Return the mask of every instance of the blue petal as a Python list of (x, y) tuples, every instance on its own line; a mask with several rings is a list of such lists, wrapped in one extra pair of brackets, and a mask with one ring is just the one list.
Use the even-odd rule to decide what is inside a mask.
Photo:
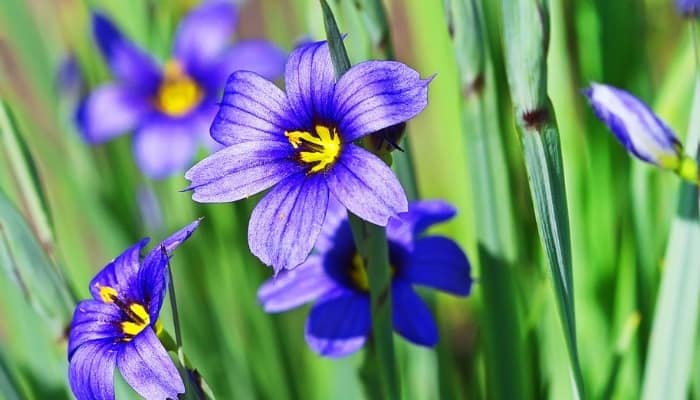
[(95, 11), (92, 15), (93, 32), (99, 48), (106, 59), (112, 73), (117, 79), (134, 91), (145, 94), (153, 94), (161, 81), (161, 73), (159, 68), (152, 58), (127, 39), (107, 17)]
[(293, 130), (300, 125), (289, 107), (287, 99), (282, 91), (273, 84), (253, 72), (239, 71), (232, 74), (228, 79), (219, 111), (211, 127), (211, 136), (217, 141), (225, 145), (231, 145), (249, 141), (270, 141), (290, 144), (283, 132)]
[(91, 144), (102, 143), (127, 132), (137, 127), (145, 116), (152, 110), (151, 106), (141, 94), (135, 92), (131, 89), (117, 84), (107, 84), (96, 88), (81, 104), (76, 114), (76, 121), (84, 139)]
[(171, 235), (160, 243), (157, 247), (152, 250), (152, 252), (158, 251), (159, 247), (164, 247), (168, 255), (172, 255), (172, 252), (189, 238), (199, 226), (201, 222), (201, 219), (197, 219), (179, 230)]
[(168, 288), (169, 280), (169, 274), (167, 269), (169, 258), (174, 250), (192, 235), (199, 225), (200, 220), (196, 220), (173, 234), (151, 250), (141, 263), (141, 268), (138, 276), (139, 286), (141, 290), (140, 301), (148, 306), (149, 314), (152, 321), (156, 321)]
[(85, 343), (74, 352), (69, 365), (69, 382), (73, 393), (78, 400), (112, 400), (115, 398), (114, 387), (114, 370), (116, 357), (121, 346), (110, 340), (96, 340)]
[(228, 74), (237, 71), (251, 71), (269, 80), (274, 80), (282, 76), (287, 58), (287, 54), (282, 50), (270, 42), (262, 39), (250, 39), (237, 42), (231, 49), (226, 52), (219, 64), (217, 71), (215, 84), (218, 88), (225, 83)]
[(427, 306), (423, 301), (408, 284), (401, 282), (395, 281), (392, 288), (392, 299), (393, 309), (392, 313), (394, 330), (410, 341), (416, 344), (431, 347), (436, 345), (438, 341), (438, 333), (436, 324)]
[(139, 300), (139, 293), (136, 283), (140, 267), (140, 250), (148, 243), (149, 239), (145, 238), (130, 247), (108, 264), (91, 280), (89, 289), (95, 300), (101, 301), (99, 286), (108, 286), (113, 288), (117, 291), (118, 295), (126, 300)]
[(194, 190), (192, 199), (198, 202), (227, 202), (239, 200), (248, 197), (266, 189), (302, 170), (302, 166), (291, 158), (293, 149), (288, 143), (255, 141), (232, 145), (213, 154), (198, 163), (185, 174), (185, 178), (192, 182), (188, 190)]
[(319, 234), (325, 217), (329, 195), (328, 188), (322, 174), (306, 175), (302, 172), (287, 178), (276, 185), (258, 204), (254, 210), (249, 221), (248, 240), (251, 251), (265, 264), (274, 268), (275, 272), (296, 267), (304, 261), (311, 251)]
[(193, 125), (190, 120), (174, 119), (163, 116), (153, 116), (146, 121), (135, 134), (133, 145), (135, 158), (140, 170), (147, 176), (154, 179), (162, 179), (185, 170), (192, 163), (197, 149), (198, 135), (193, 130)]
[(143, 261), (138, 277), (138, 286), (140, 293), (138, 300), (142, 304), (147, 306), (150, 318), (153, 323), (158, 320), (159, 313), (165, 296), (168, 290), (169, 274), (167, 269), (169, 258), (164, 247), (155, 247)]
[(336, 86), (333, 99), (334, 115), (333, 121), (338, 121), (340, 134), (344, 142), (351, 142), (360, 137), (408, 120), (416, 116), (426, 107), (428, 100), (428, 85), (431, 79), (421, 80), (418, 72), (401, 63), (392, 61), (367, 61), (354, 66), (340, 78)]
[(69, 361), (73, 356), (74, 352), (85, 343), (97, 340), (113, 341), (124, 336), (117, 324), (121, 321), (122, 317), (120, 310), (115, 306), (111, 304), (107, 304), (94, 300), (84, 300), (77, 305), (71, 322), (68, 343), (68, 355)]
[(408, 249), (412, 248), (413, 241), (432, 225), (449, 220), (455, 216), (456, 212), (455, 207), (442, 200), (423, 200), (419, 201), (413, 201), (409, 203), (407, 212), (400, 214), (397, 218), (391, 219), (387, 225), (387, 237), (394, 242), (400, 243)]
[(290, 55), (285, 68), (285, 87), (290, 106), (302, 124), (292, 128), (299, 129), (312, 129), (314, 121), (324, 121), (333, 122), (333, 106), (332, 102), (335, 80), (335, 73), (331, 60), (327, 42), (323, 41), (303, 45), (296, 48)]
[(700, 0), (676, 0), (675, 2), (679, 13), (682, 15), (691, 17), (700, 15)]
[(673, 169), (677, 167), (681, 147), (680, 143), (670, 128), (645, 104), (627, 92), (607, 85), (594, 83), (584, 92), (599, 119), (604, 122), (622, 144), (632, 153), (644, 161), (656, 164), (663, 167)]
[(364, 344), (371, 330), (370, 300), (368, 296), (347, 291), (331, 294), (325, 299), (319, 301), (311, 310), (306, 325), (306, 340), (310, 347), (318, 354), (328, 357), (339, 357), (347, 355), (361, 348)]
[(407, 263), (402, 271), (405, 277), (413, 283), (427, 286), (457, 295), (465, 296), (470, 293), (472, 284), (470, 265), (466, 255), (453, 240), (444, 237), (432, 236), (416, 240), (414, 250), (408, 258)]
[(220, 59), (231, 42), (236, 26), (237, 14), (235, 6), (227, 1), (207, 1), (184, 17), (176, 31), (173, 48), (173, 53), (176, 59), (180, 61), (188, 72), (199, 80), (206, 80), (210, 74), (215, 73)]
[(168, 398), (177, 399), (179, 394), (185, 392), (184, 384), (172, 360), (152, 329), (147, 328), (125, 345), (117, 358), (117, 365), (126, 382), (141, 396), (147, 399), (164, 399)]
[(326, 274), (321, 263), (321, 257), (312, 254), (306, 261), (293, 270), (282, 271), (279, 275), (265, 282), (258, 291), (257, 296), (265, 311), (271, 313), (285, 311), (295, 308), (320, 297), (334, 289), (336, 285)]
[[(349, 229), (347, 209), (333, 196), (330, 196), (328, 206), (328, 208), (321, 232), (315, 246), (316, 251), (322, 254), (329, 250), (338, 244), (338, 241), (342, 241), (342, 238), (337, 237), (345, 233), (345, 229)], [(348, 226), (343, 228), (343, 232), (338, 232), (342, 225), (346, 225)]]
[(390, 168), (379, 158), (365, 150), (353, 144), (346, 144), (343, 148), (340, 156), (331, 170), (326, 176), (329, 187), (336, 198), (350, 211), (361, 218), (376, 225), (385, 226), (390, 218), (408, 210), (407, 199), (405, 193), (398, 180)]

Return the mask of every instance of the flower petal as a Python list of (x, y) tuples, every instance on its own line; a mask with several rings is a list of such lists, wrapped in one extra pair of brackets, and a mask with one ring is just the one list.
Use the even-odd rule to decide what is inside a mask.
[(68, 343), (68, 356), (69, 360), (72, 358), (73, 354), (79, 347), (88, 342), (92, 341), (105, 339), (113, 342), (115, 338), (121, 338), (123, 335), (114, 323), (121, 321), (121, 314), (118, 308), (113, 305), (94, 300), (84, 300), (77, 305), (71, 322)]
[(677, 0), (675, 1), (678, 12), (682, 15), (688, 17), (695, 17), (700, 16), (700, 0)]
[(184, 121), (180, 119), (171, 119), (166, 117), (154, 116), (147, 121), (137, 132), (134, 138), (133, 146), (136, 162), (142, 172), (147, 176), (154, 179), (161, 179), (182, 171), (189, 166), (195, 155), (197, 147), (196, 133), (191, 131), (191, 126), (188, 121)]
[(142, 261), (138, 276), (139, 284), (141, 291), (140, 301), (148, 306), (149, 314), (152, 321), (156, 321), (168, 288), (169, 280), (169, 274), (167, 269), (169, 258), (177, 247), (190, 237), (197, 228), (201, 220), (196, 220), (185, 227), (179, 230), (152, 249), (146, 257)]
[(454, 241), (445, 237), (431, 236), (420, 239), (415, 242), (415, 248), (402, 272), (412, 283), (423, 285), (457, 295), (466, 296), (471, 292), (472, 281), (470, 270), (470, 264), (465, 254)]
[(385, 227), (390, 217), (394, 217), (408, 209), (407, 199), (405, 193), (398, 180), (390, 168), (380, 159), (367, 151), (352, 144), (346, 144), (331, 172), (326, 175), (328, 184), (335, 197), (350, 211), (366, 221)]
[(185, 174), (185, 178), (191, 181), (191, 186), (186, 190), (194, 190), (192, 199), (198, 202), (227, 202), (236, 201), (251, 196), (272, 186), (303, 168), (291, 158), (291, 146), (285, 143), (256, 141), (236, 144), (223, 149), (209, 156), (195, 165)]
[(208, 1), (193, 10), (184, 17), (176, 31), (173, 47), (173, 54), (185, 67), (188, 72), (200, 79), (211, 73), (218, 59), (224, 52), (231, 41), (236, 28), (237, 12), (235, 6), (227, 1)]
[(219, 88), (225, 81), (227, 76), (236, 71), (250, 71), (258, 74), (268, 80), (274, 80), (282, 76), (287, 56), (285, 52), (267, 40), (257, 39), (250, 39), (237, 42), (231, 49), (227, 51), (220, 62), (218, 69), (221, 73), (217, 77)]
[(427, 306), (424, 302), (407, 283), (395, 282), (392, 287), (392, 315), (394, 330), (410, 341), (416, 344), (431, 347), (436, 345), (438, 341), (438, 333), (436, 324)]
[(632, 153), (644, 161), (659, 165), (664, 168), (675, 169), (680, 161), (681, 149), (680, 143), (670, 128), (645, 104), (627, 92), (607, 85), (593, 83), (589, 89), (584, 92), (599, 119), (604, 122), (622, 144)]
[(273, 141), (290, 144), (284, 135), (285, 131), (292, 130), (299, 124), (293, 116), (284, 93), (272, 83), (252, 72), (246, 71), (236, 71), (229, 77), (219, 111), (211, 127), (211, 136), (217, 141), (225, 145), (231, 145), (249, 141)]
[(95, 300), (102, 301), (99, 286), (107, 286), (115, 289), (120, 296), (126, 297), (126, 300), (137, 300), (139, 293), (136, 289), (135, 284), (140, 266), (140, 250), (148, 243), (149, 239), (145, 238), (130, 247), (104, 267), (90, 282), (89, 289)]
[(114, 84), (106, 84), (95, 89), (80, 105), (76, 114), (76, 121), (84, 139), (91, 144), (102, 143), (133, 129), (139, 124), (142, 118), (150, 112), (151, 108), (141, 95), (128, 88)]
[(112, 22), (106, 16), (93, 11), (92, 18), (93, 33), (99, 48), (106, 60), (113, 75), (132, 90), (142, 94), (151, 94), (156, 90), (162, 77), (159, 67), (152, 58), (124, 36)]
[(177, 399), (179, 393), (185, 393), (185, 388), (183, 382), (172, 360), (152, 329), (147, 328), (125, 345), (117, 358), (117, 365), (126, 382), (141, 396), (147, 399), (163, 399), (168, 398)]
[(345, 291), (340, 294), (336, 293), (330, 295), (325, 299), (318, 302), (312, 309), (307, 320), (305, 332), (306, 340), (310, 347), (317, 353), (326, 357), (342, 357), (360, 349), (364, 344), (371, 330), (370, 300), (369, 296), (355, 293), (349, 291)]
[(86, 343), (79, 347), (73, 354), (70, 360), (69, 369), (69, 382), (73, 393), (77, 399), (81, 400), (85, 399), (96, 400), (112, 400), (115, 398), (114, 387), (114, 372), (115, 360), (117, 356), (120, 345), (111, 341), (94, 340)]
[[(349, 229), (347, 209), (332, 195), (329, 199), (328, 208), (321, 232), (316, 243), (315, 248), (318, 252), (323, 253), (340, 244), (337, 242), (344, 240), (343, 235), (347, 236), (347, 232)], [(338, 231), (340, 230), (342, 225), (342, 231)]]
[(274, 268), (275, 272), (285, 269), (291, 269), (302, 263), (310, 253), (320, 232), (325, 217), (329, 195), (327, 186), (321, 174), (307, 175), (302, 172), (287, 178), (276, 185), (256, 206), (250, 218), (248, 233), (248, 240), (251, 251), (265, 264)]
[(335, 80), (335, 72), (331, 61), (328, 44), (324, 41), (301, 45), (293, 50), (289, 57), (285, 69), (285, 87), (290, 106), (302, 124), (293, 128), (299, 129), (311, 129), (315, 120), (330, 121), (333, 116), (332, 100)]
[(172, 252), (189, 238), (199, 226), (201, 222), (201, 219), (197, 219), (186, 226), (177, 231), (164, 240), (155, 248), (151, 251), (153, 252), (157, 251), (160, 247), (164, 247), (168, 255), (172, 255)]
[(407, 248), (411, 248), (414, 240), (432, 225), (449, 220), (455, 216), (457, 210), (452, 205), (442, 200), (424, 200), (420, 201), (412, 201), (408, 206), (408, 212), (400, 214), (398, 218), (391, 219), (387, 225), (387, 236), (390, 240), (401, 243)]
[(153, 249), (143, 261), (138, 276), (138, 289), (140, 293), (138, 300), (142, 304), (147, 306), (151, 321), (157, 321), (163, 301), (168, 289), (169, 280), (168, 265), (169, 257), (164, 247), (159, 246)]
[(304, 263), (292, 270), (283, 271), (276, 277), (270, 279), (261, 286), (257, 293), (258, 299), (266, 312), (270, 313), (286, 311), (295, 308), (318, 298), (336, 287), (335, 283), (327, 276), (321, 263), (321, 257), (312, 254)]
[(421, 80), (418, 72), (399, 62), (389, 61), (367, 61), (354, 66), (340, 78), (336, 86), (333, 101), (335, 114), (333, 121), (339, 121), (339, 128), (344, 142), (351, 142), (360, 137), (408, 120), (416, 116), (426, 107), (428, 100), (428, 85), (431, 79)]

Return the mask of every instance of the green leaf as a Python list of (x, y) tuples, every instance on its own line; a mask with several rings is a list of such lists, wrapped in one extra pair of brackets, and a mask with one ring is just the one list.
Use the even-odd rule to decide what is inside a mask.
[(73, 298), (65, 281), (37, 241), (22, 216), (9, 201), (4, 192), (0, 190), (0, 269), (20, 288), (26, 299), (39, 314), (45, 319), (57, 337), (61, 336), (72, 316), (74, 304)]
[[(665, 258), (665, 267), (659, 291), (650, 340), (643, 383), (642, 399), (668, 398), (673, 399), (687, 397), (695, 345), (700, 299), (700, 269), (697, 264), (700, 259), (700, 224), (698, 208), (699, 191), (696, 185), (683, 182), (678, 201), (677, 214), (672, 226)], [(690, 156), (700, 157), (700, 76), (697, 77), (688, 137), (686, 144)]]
[(51, 253), (53, 247), (53, 239), (52, 220), (43, 187), (39, 177), (35, 163), (27, 145), (23, 138), (11, 108), (0, 98), (0, 138), (3, 150), (9, 161), (11, 171), (19, 187), (20, 195), (29, 215), (31, 225), (43, 246)]
[(540, 237), (545, 249), (571, 363), (571, 369), (578, 397), (584, 398), (583, 381), (577, 347), (568, 207), (558, 128), (554, 111), (547, 93), (547, 53), (549, 41), (549, 12), (547, 0), (502, 0), (502, 6), (505, 59), (511, 98), (515, 108), (515, 119), (520, 133)]

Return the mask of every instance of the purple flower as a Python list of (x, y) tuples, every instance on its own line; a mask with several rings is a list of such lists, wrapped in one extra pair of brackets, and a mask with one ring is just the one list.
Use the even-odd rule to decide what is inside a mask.
[(171, 58), (162, 66), (128, 39), (104, 15), (93, 13), (93, 30), (98, 45), (116, 81), (105, 84), (95, 89), (78, 110), (77, 121), (85, 140), (92, 144), (102, 143), (130, 130), (135, 130), (133, 146), (136, 161), (143, 173), (152, 178), (163, 178), (190, 166), (200, 141), (214, 148), (215, 144), (209, 137), (208, 129), (216, 110), (216, 101), (228, 74), (235, 70), (250, 70), (272, 79), (281, 75), (286, 54), (265, 40), (248, 40), (229, 45), (236, 23), (236, 10), (231, 3), (220, 1), (208, 1), (187, 15), (176, 31)]
[(149, 242), (146, 238), (132, 246), (102, 269), (89, 284), (93, 299), (81, 301), (76, 308), (71, 325), (68, 344), (69, 378), (71, 388), (77, 399), (114, 399), (114, 370), (116, 365), (126, 381), (138, 394), (147, 399), (177, 398), (177, 394), (185, 391), (182, 379), (166, 350), (159, 340), (154, 329), (158, 329), (158, 317), (168, 286), (168, 258), (172, 251), (186, 240), (200, 224), (197, 220), (174, 234), (150, 251), (145, 258), (140, 259), (140, 250)]
[(628, 151), (640, 159), (667, 169), (676, 170), (681, 166), (682, 156), (682, 146), (671, 129), (644, 103), (629, 93), (608, 85), (594, 83), (583, 92), (588, 99), (597, 117), (606, 124)]
[(678, 12), (682, 15), (689, 17), (696, 17), (700, 16), (700, 0), (677, 0), (675, 1)]
[[(366, 271), (361, 258), (357, 253), (345, 210), (339, 206), (329, 211), (326, 223), (316, 245), (317, 252), (296, 269), (287, 271), (263, 284), (258, 292), (258, 297), (266, 312), (281, 312), (297, 307), (307, 302), (316, 301), (310, 312), (305, 329), (307, 343), (315, 352), (328, 357), (340, 357), (351, 353), (362, 347), (371, 331), (370, 299)], [(470, 293), (472, 283), (469, 260), (455, 242), (442, 236), (420, 236), (431, 225), (453, 218), (455, 209), (443, 201), (417, 201), (410, 204), (408, 212), (401, 215), (402, 220), (394, 219), (387, 226), (390, 265), (392, 273), (393, 323), (395, 331), (416, 345), (433, 346), (438, 342), (437, 326), (428, 308), (414, 290), (413, 285), (426, 286), (464, 297)]]
[(228, 202), (242, 199), (272, 187), (253, 212), (249, 224), (248, 238), (251, 251), (266, 264), (274, 267), (276, 271), (293, 268), (305, 260), (311, 250), (322, 227), (330, 197), (335, 198), (353, 213), (370, 222), (384, 226), (389, 218), (407, 210), (407, 201), (404, 191), (390, 168), (379, 158), (352, 142), (387, 127), (404, 122), (420, 113), (427, 104), (427, 87), (430, 80), (422, 80), (417, 72), (401, 63), (385, 61), (367, 61), (354, 66), (336, 82), (327, 42), (317, 42), (300, 46), (292, 52), (285, 69), (286, 95), (272, 83), (252, 72), (238, 71), (229, 77), (220, 109), (211, 128), (212, 137), (227, 147), (203, 160), (184, 175), (190, 182), (194, 200), (200, 202)]

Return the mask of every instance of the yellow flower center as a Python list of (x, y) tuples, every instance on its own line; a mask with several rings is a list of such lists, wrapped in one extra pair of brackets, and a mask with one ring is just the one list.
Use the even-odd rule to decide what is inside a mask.
[(296, 149), (300, 149), (299, 156), (302, 163), (312, 165), (310, 172), (315, 173), (326, 169), (336, 161), (339, 155), (341, 148), (341, 144), (340, 137), (336, 129), (321, 125), (315, 125), (314, 132), (302, 131), (289, 131), (284, 133), (291, 145)]
[(367, 273), (366, 269), (364, 265), (364, 261), (359, 253), (355, 253), (352, 260), (350, 273), (350, 277), (351, 281), (356, 288), (365, 291), (369, 291), (369, 285)]
[(106, 304), (115, 304), (126, 316), (126, 320), (120, 322), (120, 327), (124, 336), (123, 340), (128, 342), (135, 336), (142, 332), (144, 329), (150, 325), (150, 315), (144, 306), (136, 302), (127, 303), (120, 299), (117, 292), (114, 288), (107, 286), (103, 286), (98, 283), (96, 286), (99, 291), (99, 295), (102, 301)]
[(170, 60), (165, 63), (163, 79), (158, 90), (155, 101), (158, 109), (165, 114), (176, 117), (185, 115), (198, 105), (202, 99), (203, 95), (203, 91), (193, 79), (188, 76), (179, 63), (175, 60)]

